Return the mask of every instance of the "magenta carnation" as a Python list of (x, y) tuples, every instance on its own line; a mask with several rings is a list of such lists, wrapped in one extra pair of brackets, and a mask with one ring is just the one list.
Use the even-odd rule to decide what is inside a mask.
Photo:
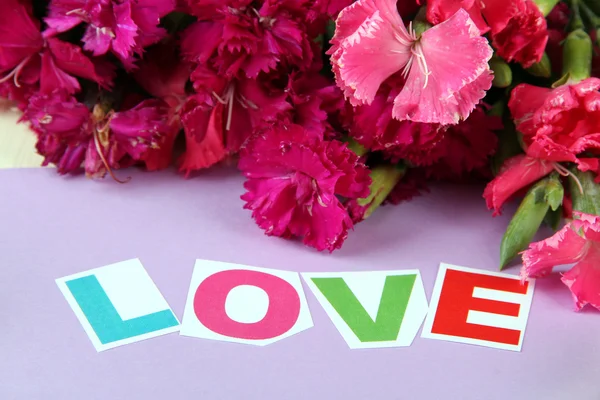
[(226, 0), (222, 1), (188, 0), (190, 10), (198, 17), (198, 21), (187, 29), (182, 35), (182, 47), (184, 55), (189, 59), (203, 64), (208, 62), (209, 66), (215, 69), (219, 75), (229, 78), (237, 75), (241, 71), (249, 78), (256, 78), (260, 73), (274, 70), (281, 65), (292, 66), (305, 70), (311, 65), (313, 57), (313, 45), (306, 31), (305, 22), (310, 0), (291, 0), (287, 1), (269, 0), (255, 2), (250, 0)]
[(135, 61), (134, 54), (141, 55), (144, 48), (158, 42), (166, 35), (166, 31), (158, 26), (161, 18), (175, 9), (175, 0), (52, 0), (49, 6), (49, 16), (44, 20), (49, 27), (44, 33), (44, 37), (51, 37), (58, 33), (67, 31), (82, 23), (86, 23), (86, 29), (83, 37), (84, 49), (91, 52), (96, 56), (103, 55), (110, 51), (120, 59), (126, 68), (133, 69)]
[(145, 101), (128, 110), (115, 112), (98, 104), (91, 110), (61, 89), (49, 94), (36, 95), (31, 98), (23, 118), (29, 122), (38, 136), (37, 150), (45, 157), (44, 164), (54, 163), (61, 174), (78, 172), (83, 165), (87, 175), (93, 177), (102, 177), (116, 169), (130, 165), (135, 161), (141, 160), (146, 152), (157, 144), (161, 136), (169, 130), (167, 108), (158, 100)]
[(266, 234), (288, 238), (294, 236), (303, 238), (304, 243), (317, 249), (333, 251), (341, 246), (353, 224), (338, 195), (348, 199), (355, 199), (368, 195), (368, 186), (370, 181), (366, 167), (358, 161), (358, 157), (339, 141), (325, 141), (295, 125), (285, 125), (263, 130), (242, 151), (239, 167), (247, 179), (245, 186), (247, 192), (241, 197), (246, 203), (245, 208), (252, 210), (252, 216)]
[(44, 39), (39, 30), (41, 25), (32, 15), (30, 10), (22, 3), (16, 0), (5, 0), (0, 5), (0, 42), (3, 48), (0, 52), (0, 84), (8, 82), (18, 88), (29, 85), (39, 85), (40, 90), (47, 94), (57, 89), (63, 89), (70, 93), (75, 93), (81, 90), (80, 82), (75, 77), (91, 80), (106, 88), (111, 86), (115, 67), (99, 59), (92, 59), (85, 55), (79, 47), (70, 43), (54, 38)]

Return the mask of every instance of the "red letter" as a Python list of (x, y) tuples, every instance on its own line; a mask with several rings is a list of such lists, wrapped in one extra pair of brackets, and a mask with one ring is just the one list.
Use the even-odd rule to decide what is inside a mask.
[[(207, 328), (214, 332), (225, 336), (243, 339), (261, 340), (274, 338), (287, 332), (294, 326), (299, 316), (301, 305), (299, 296), (295, 288), (284, 280), (276, 276), (266, 273), (248, 270), (226, 270), (214, 274), (205, 279), (198, 287), (194, 299), (194, 311), (199, 321)], [(249, 285), (258, 287), (265, 291), (269, 298), (269, 305), (266, 315), (261, 321), (254, 323), (243, 323), (232, 320), (226, 313), (225, 304), (228, 295), (231, 290), (239, 285)]]
[[(529, 281), (522, 285), (518, 277), (508, 276), (504, 277), (487, 274), (483, 271), (472, 270), (465, 268), (455, 269), (449, 266), (441, 265), (438, 280), (443, 276), (443, 282), (439, 291), (440, 282), (436, 282), (432, 303), (437, 305), (433, 315), (429, 315), (427, 319), (433, 319), (425, 325), (431, 327), (429, 332), (424, 331), (424, 336), (429, 337), (478, 344), (482, 342), (471, 342), (462, 338), (508, 345), (506, 348), (518, 350), (528, 315), (520, 315), (522, 307), (529, 307), (531, 300), (532, 292), (528, 292)], [(494, 290), (494, 292), (481, 291), (479, 297), (475, 295), (476, 288)], [(480, 312), (488, 314), (480, 314), (469, 316), (469, 312)], [(490, 314), (498, 314), (495, 318)], [(505, 317), (515, 317), (509, 320)], [(486, 324), (488, 319), (490, 323)]]

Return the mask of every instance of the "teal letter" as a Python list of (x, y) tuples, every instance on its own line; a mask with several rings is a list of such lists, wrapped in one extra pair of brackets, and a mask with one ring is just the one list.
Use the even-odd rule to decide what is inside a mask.
[(67, 286), (102, 344), (106, 344), (179, 325), (171, 310), (165, 310), (132, 319), (126, 321), (122, 320), (106, 293), (95, 276), (91, 275), (65, 282)]

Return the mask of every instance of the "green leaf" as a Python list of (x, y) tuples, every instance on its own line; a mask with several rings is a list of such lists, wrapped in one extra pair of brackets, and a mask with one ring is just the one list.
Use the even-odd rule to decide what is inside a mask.
[(541, 180), (532, 187), (525, 196), (510, 222), (502, 239), (500, 250), (500, 269), (502, 269), (522, 251), (526, 249), (541, 225), (550, 209), (557, 211), (562, 202), (564, 191), (557, 174), (554, 173), (549, 176)]

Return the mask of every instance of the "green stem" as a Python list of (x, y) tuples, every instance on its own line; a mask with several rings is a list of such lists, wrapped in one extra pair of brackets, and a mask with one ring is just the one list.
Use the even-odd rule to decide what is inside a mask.
[(585, 26), (582, 19), (580, 12), (580, 6), (581, 0), (570, 0), (571, 7), (571, 13), (572, 13), (571, 17), (570, 28), (572, 31), (580, 29), (585, 29)]
[(600, 15), (600, 0), (585, 0), (583, 1), (596, 15)]
[(600, 17), (597, 16), (591, 9), (588, 5), (582, 2), (581, 4), (580, 2), (580, 8), (588, 21), (593, 28), (594, 29), (596, 29), (600, 28)]

